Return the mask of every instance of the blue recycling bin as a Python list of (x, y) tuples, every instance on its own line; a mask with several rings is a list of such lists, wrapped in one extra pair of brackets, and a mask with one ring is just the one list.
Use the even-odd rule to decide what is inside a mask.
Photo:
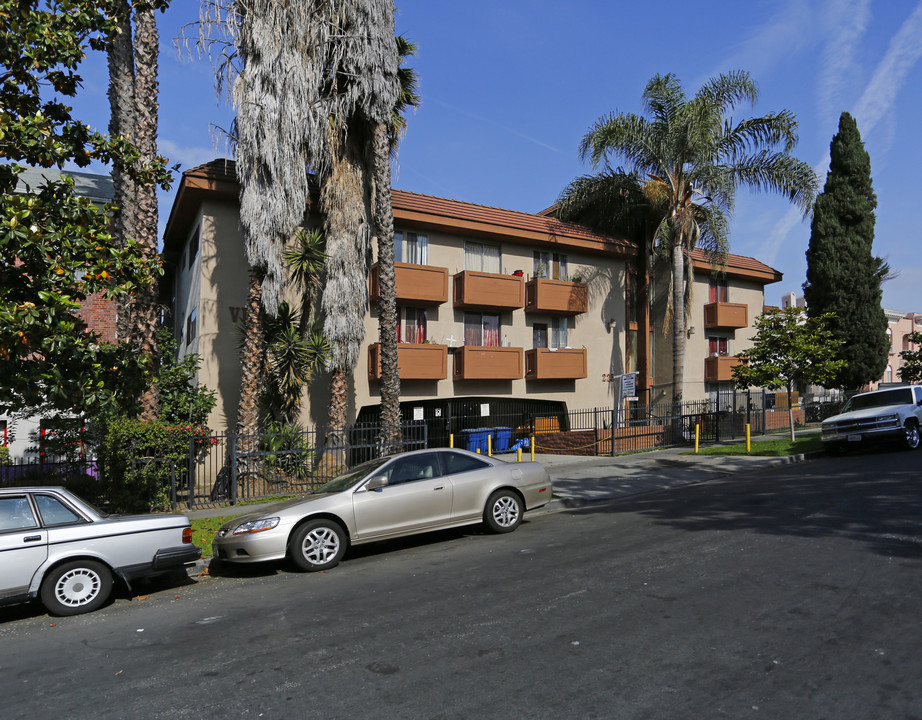
[(512, 428), (506, 427), (497, 427), (492, 429), (493, 439), (492, 443), (493, 451), (497, 453), (504, 453), (509, 452), (509, 450), (512, 438)]
[(482, 429), (466, 429), (461, 431), (462, 441), (466, 450), (475, 452), (479, 449), (482, 454), (486, 454), (488, 450), (487, 443), (491, 428)]

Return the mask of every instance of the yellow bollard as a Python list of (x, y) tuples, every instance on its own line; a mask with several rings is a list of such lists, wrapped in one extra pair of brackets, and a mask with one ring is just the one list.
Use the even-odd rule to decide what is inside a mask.
[(453, 434), (450, 434), (449, 439), (449, 446), (450, 448), (454, 448), (453, 439)]
[(535, 439), (534, 435), (530, 435), (530, 445), (531, 461), (535, 461)]
[(475, 452), (478, 454), (481, 454), (481, 449), (478, 447)]
[(700, 425), (696, 423), (695, 430), (695, 451), (696, 455), (698, 453), (699, 439), (699, 431)]
[(522, 448), (520, 447), (518, 448), (517, 449), (517, 462), (522, 462)]
[(492, 435), (489, 433), (487, 437), (488, 443), (487, 442), (488, 447), (487, 453), (491, 458), (492, 454)]
[(751, 429), (750, 424), (746, 423), (746, 441), (747, 453), (751, 452)]

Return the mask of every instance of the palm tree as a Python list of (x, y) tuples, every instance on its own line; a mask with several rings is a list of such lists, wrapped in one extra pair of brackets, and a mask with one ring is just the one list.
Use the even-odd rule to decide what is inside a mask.
[[(120, 31), (110, 40), (109, 59), (110, 86), (108, 93), (111, 109), (110, 132), (116, 136), (125, 136), (134, 142), (140, 154), (139, 165), (147, 165), (157, 157), (159, 35), (153, 7), (134, 9), (134, 35), (132, 39), (131, 8), (127, 0), (118, 0), (113, 8)], [(127, 168), (117, 165), (113, 171), (115, 201), (120, 209), (113, 221), (116, 233), (122, 239), (133, 239), (141, 243), (146, 261), (152, 266), (157, 262), (158, 218), (156, 187), (151, 183), (133, 183)], [(157, 334), (160, 323), (160, 310), (155, 286), (144, 286), (138, 295), (120, 306), (118, 316), (120, 337), (132, 341), (140, 354), (157, 363)], [(141, 418), (150, 420), (157, 416), (157, 385), (151, 381), (141, 397)]]
[[(648, 83), (642, 96), (647, 117), (634, 114), (610, 114), (599, 119), (581, 141), (580, 155), (603, 172), (594, 178), (581, 178), (564, 190), (561, 200), (564, 218), (595, 192), (603, 207), (616, 207), (623, 217), (635, 213), (654, 220), (651, 243), (670, 263), (670, 301), (673, 351), (673, 401), (682, 401), (686, 328), (686, 302), (689, 290), (691, 251), (699, 246), (719, 258), (728, 248), (728, 217), (732, 212), (737, 188), (742, 184), (756, 190), (778, 191), (808, 215), (819, 183), (810, 166), (790, 155), (797, 141), (795, 116), (787, 110), (737, 121), (728, 116), (742, 101), (754, 105), (759, 95), (750, 74), (741, 70), (708, 80), (691, 100), (687, 98), (678, 79), (672, 74), (654, 76)], [(629, 166), (628, 171), (610, 166), (612, 157), (622, 158)], [(597, 207), (587, 217), (598, 222), (601, 213)]]
[(410, 107), (417, 107), (420, 101), (417, 91), (418, 79), (414, 70), (403, 65), (406, 58), (416, 54), (416, 45), (397, 35), (396, 42), (401, 65), (398, 71), (400, 93), (389, 122), (375, 126), (373, 148), (374, 188), (374, 217), (378, 246), (378, 270), (380, 291), (378, 304), (379, 334), (381, 353), (381, 408), (380, 421), (381, 429), (380, 442), (385, 451), (390, 451), (400, 439), (400, 385), (398, 365), (397, 318), (395, 276), (394, 224), (391, 197), (391, 160), (395, 157), (399, 140), (406, 127), (405, 111)]

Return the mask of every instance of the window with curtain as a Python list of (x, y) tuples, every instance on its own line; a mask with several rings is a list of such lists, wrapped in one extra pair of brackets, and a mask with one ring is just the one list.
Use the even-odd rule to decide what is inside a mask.
[(625, 333), (625, 373), (636, 372), (638, 368), (637, 347), (637, 330), (627, 330)]
[(569, 278), (568, 269), (568, 255), (561, 253), (552, 253), (545, 251), (533, 251), (533, 277), (538, 278), (545, 278), (561, 280), (566, 280)]
[(427, 339), (427, 310), (424, 308), (403, 307), (399, 309), (400, 316), (400, 321), (398, 325), (398, 342), (413, 343), (424, 343)]
[(709, 350), (709, 356), (725, 356), (729, 354), (728, 349), (728, 338), (712, 336), (708, 338)]
[(565, 348), (568, 344), (568, 323), (566, 317), (552, 319), (551, 327), (550, 348)]
[(548, 348), (548, 325), (545, 323), (535, 323), (533, 326), (533, 348)]
[(396, 231), (394, 236), (395, 258), (395, 262), (403, 262), (413, 264), (424, 265), (428, 264), (428, 239), (427, 235), (412, 232)]
[(498, 314), (476, 313), (464, 313), (464, 345), (471, 346), (500, 347), (500, 323)]
[(728, 302), (728, 281), (725, 279), (711, 279), (709, 283), (709, 302)]
[(465, 259), (465, 270), (492, 273), (501, 273), (501, 255), (499, 246), (472, 241), (465, 241), (464, 251)]

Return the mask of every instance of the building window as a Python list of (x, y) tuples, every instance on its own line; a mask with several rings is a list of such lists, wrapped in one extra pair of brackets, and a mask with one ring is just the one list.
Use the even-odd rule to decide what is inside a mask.
[(548, 348), (548, 325), (545, 323), (535, 323), (533, 326), (533, 348)]
[(498, 314), (478, 313), (466, 313), (464, 315), (464, 346), (500, 347), (500, 323)]
[(398, 342), (413, 343), (424, 343), (427, 339), (427, 312), (425, 308), (404, 307), (399, 309), (398, 336)]
[(561, 280), (568, 280), (568, 260), (566, 254), (558, 253), (552, 253), (545, 251), (534, 251), (533, 256), (533, 277), (538, 278), (547, 278)]
[(186, 326), (186, 345), (190, 344), (195, 340), (197, 333), (197, 308), (193, 308), (187, 319)]
[(709, 283), (709, 303), (720, 302), (728, 302), (728, 281), (725, 279), (711, 279)]
[(568, 345), (568, 323), (566, 317), (552, 318), (550, 333), (550, 348), (566, 348)]
[(724, 356), (729, 355), (728, 346), (728, 338), (712, 336), (708, 338), (709, 354), (711, 356)]
[(428, 236), (412, 232), (396, 231), (394, 237), (395, 261), (420, 265), (428, 265)]
[(465, 270), (492, 273), (501, 273), (501, 255), (499, 246), (470, 241), (465, 241), (464, 252), (465, 250)]
[(625, 373), (637, 372), (638, 368), (638, 331), (635, 329), (630, 329), (625, 332)]
[(189, 243), (188, 256), (188, 268), (192, 267), (199, 253), (200, 241), (200, 232), (198, 227), (197, 227)]
[(884, 382), (889, 383), (893, 382), (893, 377), (892, 366), (888, 364), (885, 371)]

